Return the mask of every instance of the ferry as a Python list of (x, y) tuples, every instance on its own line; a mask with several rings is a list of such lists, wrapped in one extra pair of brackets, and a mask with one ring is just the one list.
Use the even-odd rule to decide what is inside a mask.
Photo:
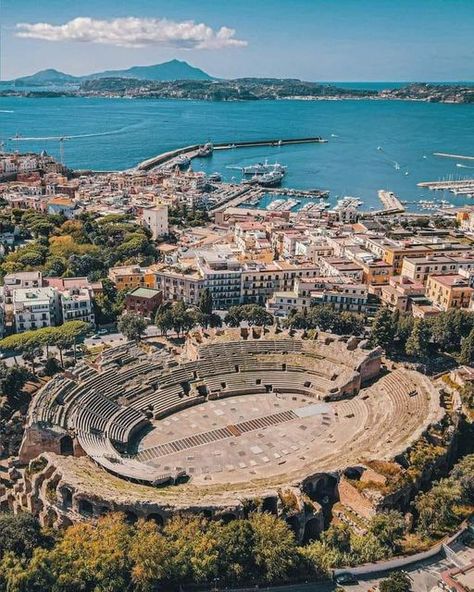
[(278, 172), (284, 174), (287, 167), (280, 164), (281, 163), (276, 162), (272, 164), (268, 163), (268, 160), (265, 160), (265, 162), (247, 166), (242, 168), (243, 175), (264, 175), (268, 173), (274, 172)]
[(280, 185), (283, 179), (284, 173), (277, 171), (273, 171), (257, 177), (256, 181), (260, 186), (265, 187), (274, 187)]

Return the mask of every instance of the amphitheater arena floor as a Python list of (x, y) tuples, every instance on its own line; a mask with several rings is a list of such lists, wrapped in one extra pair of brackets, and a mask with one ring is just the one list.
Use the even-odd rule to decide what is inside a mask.
[(154, 423), (154, 428), (139, 442), (138, 459), (165, 473), (172, 469), (183, 469), (191, 476), (194, 485), (215, 485), (279, 479), (284, 475), (303, 475), (315, 470), (331, 470), (375, 456), (380, 459), (392, 457), (398, 447), (403, 448), (432, 420), (436, 407), (432, 390), (414, 380), (412, 384), (417, 393), (409, 396), (411, 373), (394, 373), (389, 384), (383, 379), (351, 400), (323, 403), (302, 395), (275, 393), (245, 395), (207, 402), (181, 411)]

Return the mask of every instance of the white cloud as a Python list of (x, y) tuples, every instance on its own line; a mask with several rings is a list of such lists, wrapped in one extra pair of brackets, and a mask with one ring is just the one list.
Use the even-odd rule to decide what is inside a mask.
[(135, 48), (151, 45), (159, 45), (184, 49), (218, 49), (226, 47), (239, 47), (246, 46), (247, 42), (235, 38), (235, 30), (224, 26), (216, 30), (205, 24), (192, 21), (177, 22), (165, 19), (139, 18), (132, 17), (109, 20), (98, 20), (87, 17), (78, 17), (62, 25), (55, 25), (47, 23), (17, 23), (17, 37), (30, 38), (51, 41), (73, 41), (87, 43), (95, 43)]

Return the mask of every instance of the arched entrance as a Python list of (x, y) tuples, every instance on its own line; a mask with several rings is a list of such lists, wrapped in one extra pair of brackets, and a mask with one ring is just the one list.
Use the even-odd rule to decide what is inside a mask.
[(68, 435), (66, 435), (61, 438), (59, 443), (60, 445), (60, 454), (63, 455), (73, 455), (74, 450), (73, 447), (73, 442), (72, 438)]

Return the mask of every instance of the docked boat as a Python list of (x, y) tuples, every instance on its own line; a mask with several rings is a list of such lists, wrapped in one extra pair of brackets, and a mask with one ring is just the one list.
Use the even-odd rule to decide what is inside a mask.
[(213, 149), (213, 144), (210, 142), (207, 143), (199, 147), (197, 154), (198, 157), (207, 157), (212, 156), (214, 148)]
[(214, 182), (220, 182), (222, 179), (221, 174), (217, 172), (213, 172), (213, 173), (209, 175), (209, 181)]
[(175, 163), (176, 166), (183, 170), (188, 168), (190, 166), (191, 160), (189, 157), (184, 154), (182, 154), (176, 158)]
[(286, 167), (277, 162), (272, 164), (265, 160), (265, 162), (247, 166), (243, 167), (242, 171), (244, 175), (264, 175), (272, 172), (276, 172), (284, 174), (286, 170)]
[(272, 171), (262, 175), (258, 177), (256, 182), (263, 187), (272, 187), (279, 186), (283, 180), (284, 174), (278, 171)]

